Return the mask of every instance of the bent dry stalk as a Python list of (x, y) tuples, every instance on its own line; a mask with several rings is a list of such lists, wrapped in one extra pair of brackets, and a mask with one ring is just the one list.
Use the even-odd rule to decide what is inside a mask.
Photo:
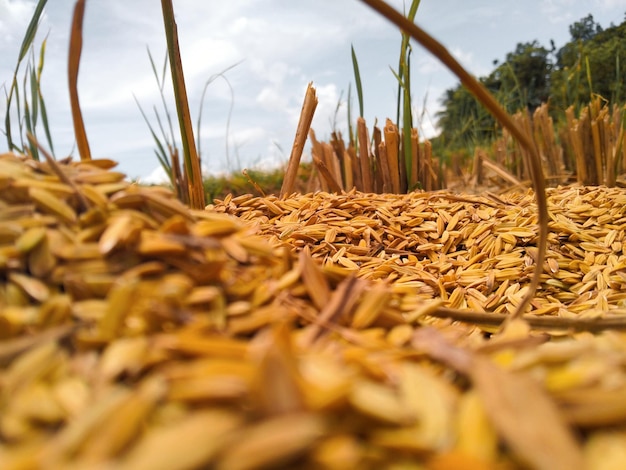
[(460, 64), (447, 50), (444, 46), (382, 0), (361, 0), (411, 36), (434, 55), (456, 75), (466, 87), (523, 146), (529, 152), (531, 175), (537, 202), (539, 233), (538, 250), (534, 272), (532, 277), (531, 286), (513, 314), (512, 319), (521, 316), (529, 305), (539, 284), (545, 258), (548, 232), (548, 217), (547, 202), (545, 194), (545, 183), (539, 155), (530, 137), (517, 126), (509, 115), (497, 102), (487, 89), (463, 68)]

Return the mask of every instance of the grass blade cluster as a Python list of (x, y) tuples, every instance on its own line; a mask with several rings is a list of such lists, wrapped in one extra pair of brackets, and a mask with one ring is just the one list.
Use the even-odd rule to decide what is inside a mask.
[[(406, 32), (402, 32), (402, 37), (398, 69), (396, 77), (398, 81), (397, 108), (396, 125), (402, 129), (402, 137), (404, 161), (406, 171), (408, 187), (410, 188), (418, 183), (414, 176), (414, 169), (412, 163), (414, 150), (412, 144), (411, 139), (413, 124), (411, 104), (413, 103), (411, 97), (410, 60), (411, 49), (409, 41), (410, 37)], [(413, 22), (421, 0), (413, 0), (406, 18), (411, 22)], [(402, 105), (402, 125), (400, 125), (400, 109)]]
[[(41, 122), (48, 145), (54, 154), (54, 150), (49, 125), (46, 106), (41, 88), (41, 79), (45, 61), (46, 39), (42, 41), (38, 55), (38, 60), (35, 59), (34, 44), (40, 22), (47, 0), (38, 0), (21, 44), (15, 69), (9, 90), (5, 92), (6, 107), (5, 120), (5, 133), (8, 149), (24, 153), (29, 153), (34, 159), (39, 160), (39, 149), (26, 138), (27, 132), (36, 137), (38, 127)], [(17, 125), (18, 135), (15, 139), (13, 133), (12, 113), (14, 109), (17, 117)], [(20, 86), (18, 78), (21, 65), (27, 58), (26, 69)]]
[(156, 106), (152, 106), (156, 119), (159, 132), (158, 135), (146, 113), (135, 96), (135, 101), (148, 127), (156, 146), (154, 150), (156, 157), (167, 176), (176, 193), (177, 197), (182, 200), (182, 195), (186, 190), (179, 182), (177, 176), (181, 174), (179, 166), (173, 166), (175, 158), (172, 157), (177, 150), (174, 134), (171, 116), (165, 97), (164, 89), (167, 66), (167, 56), (164, 61), (161, 74), (157, 70), (152, 54), (148, 47), (147, 51), (152, 70), (159, 89), (159, 93), (167, 125), (167, 131)]

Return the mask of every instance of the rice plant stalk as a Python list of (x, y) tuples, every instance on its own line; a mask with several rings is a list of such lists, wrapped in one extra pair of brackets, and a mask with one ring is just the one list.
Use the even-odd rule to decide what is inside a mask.
[[(402, 31), (402, 37), (398, 69), (394, 74), (398, 77), (404, 78), (405, 73), (405, 69), (407, 66), (407, 58), (410, 51), (410, 37), (411, 36)], [(400, 121), (402, 97), (403, 96), (402, 89), (403, 87), (401, 81), (398, 82), (397, 101), (397, 107), (396, 124), (400, 129)], [(407, 15), (407, 19), (412, 22), (413, 22), (418, 9), (419, 8), (420, 0), (413, 0), (410, 7)]]
[(201, 171), (201, 166), (195, 143), (184, 79), (182, 64), (179, 47), (176, 22), (174, 16), (172, 0), (161, 0), (162, 8), (173, 87), (174, 91), (184, 157), (184, 168), (187, 185), (190, 208), (201, 209), (205, 207), (205, 197)]
[(540, 157), (529, 135), (520, 130), (508, 114), (482, 84), (466, 71), (444, 46), (382, 0), (361, 0), (408, 34), (434, 55), (459, 78), (464, 85), (520, 143), (529, 152), (531, 176), (536, 195), (538, 215), (539, 235), (537, 255), (534, 272), (527, 292), (521, 300), (511, 318), (513, 319), (520, 318), (529, 305), (540, 282), (545, 259), (548, 231), (548, 219), (547, 202), (545, 192), (545, 182), (542, 170)]
[(318, 103), (316, 93), (311, 83), (309, 83), (306, 92), (295, 137), (280, 193), (280, 197), (285, 197), (294, 192), (297, 173), (305, 143), (310, 129), (314, 113)]
[[(412, 165), (413, 152), (411, 148), (411, 132), (413, 125), (411, 103), (410, 56), (411, 52), (410, 41), (410, 36), (403, 31), (402, 38), (398, 69), (397, 74), (398, 84), (396, 125), (402, 129), (402, 138), (404, 163), (404, 167), (406, 176), (405, 181), (402, 185), (403, 190), (410, 188), (415, 182), (410, 181), (413, 172)], [(413, 0), (406, 18), (412, 23), (414, 19), (420, 4), (420, 0)], [(400, 125), (400, 110), (402, 106), (402, 125)]]
[(370, 161), (369, 141), (367, 127), (365, 121), (361, 116), (357, 120), (357, 135), (359, 159), (361, 170), (361, 190), (368, 193), (373, 191), (372, 184), (372, 175)]
[(624, 145), (625, 138), (624, 133), (626, 126), (626, 106), (622, 107), (621, 112), (616, 104), (614, 105), (613, 118), (613, 122), (614, 134), (617, 135), (616, 141), (613, 150), (612, 158), (613, 160), (613, 164), (612, 168), (614, 181), (616, 179), (616, 175), (622, 171), (626, 162), (626, 148)]
[(399, 194), (401, 186), (400, 182), (399, 161), (399, 148), (398, 129), (395, 124), (393, 124), (391, 120), (387, 119), (386, 124), (383, 130), (386, 151), (385, 153), (387, 165), (389, 169), (390, 181), (389, 191), (395, 194)]
[(348, 125), (349, 143), (349, 147), (353, 147), (356, 145), (355, 138), (354, 129), (352, 123), (352, 98), (351, 83), (348, 84), (347, 107), (347, 119)]
[(80, 60), (82, 49), (82, 31), (85, 6), (85, 0), (77, 0), (75, 4), (73, 15), (71, 31), (68, 64), (68, 75), (70, 102), (76, 143), (80, 157), (82, 161), (91, 160), (91, 154), (79, 101), (77, 85)]

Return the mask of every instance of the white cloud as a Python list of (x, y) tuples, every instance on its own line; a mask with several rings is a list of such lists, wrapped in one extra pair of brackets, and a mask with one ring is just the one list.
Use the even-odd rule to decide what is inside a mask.
[(266, 110), (284, 110), (288, 104), (288, 100), (286, 96), (282, 93), (275, 87), (266, 86), (262, 89), (256, 98), (256, 102), (263, 106)]
[[(228, 140), (230, 157), (243, 167), (260, 162), (283, 163), (290, 153), (307, 82), (314, 81), (319, 101), (313, 124), (320, 140), (330, 135), (332, 119), (342, 90), (344, 103), (337, 116), (339, 128), (345, 133), (348, 82), (354, 83), (349, 43), (356, 45), (364, 86), (365, 112), (370, 130), (376, 116), (382, 123), (386, 117), (395, 118), (397, 84), (387, 65), (396, 68), (400, 36), (395, 27), (362, 4), (322, 0), (305, 4), (276, 0), (239, 0), (235, 2), (202, 2), (195, 0), (176, 0), (175, 10), (192, 117), (195, 125), (201, 91), (208, 77), (243, 59), (243, 63), (226, 73), (234, 94), (234, 106)], [(133, 175), (146, 174), (156, 164), (150, 134), (134, 102), (133, 93), (150, 114), (152, 105), (162, 106), (145, 47), (149, 45), (160, 72), (164, 57), (165, 45), (160, 7), (151, 0), (87, 2), (79, 90), (93, 153), (121, 160), (121, 169)], [(561, 45), (567, 37), (566, 23), (550, 29), (551, 20), (571, 22), (591, 12), (603, 24), (622, 22), (625, 0), (530, 0), (514, 12), (506, 1), (496, 4), (491, 0), (477, 0), (470, 5), (465, 0), (448, 0), (440, 2), (422, 2), (416, 20), (449, 47), (472, 74), (483, 75), (491, 70), (491, 60), (515, 48), (516, 42), (530, 40), (541, 33), (553, 35)], [(58, 154), (70, 150), (73, 140), (67, 93), (67, 43), (73, 0), (49, 2), (42, 32), (49, 32), (43, 88)], [(218, 79), (207, 88), (202, 125), (202, 151), (219, 167), (226, 159), (226, 122), (232, 94), (226, 81)], [(10, 79), (21, 38), (32, 13), (35, 0), (0, 0), (0, 84)], [(441, 91), (454, 86), (457, 81), (433, 56), (416, 47), (412, 61), (415, 115), (421, 115), (421, 96), (428, 90), (427, 116), (436, 113)], [(393, 7), (401, 10), (408, 0), (392, 0)], [(421, 125), (427, 134), (433, 126), (427, 117)], [(168, 102), (173, 102), (167, 74), (166, 94)], [(358, 113), (355, 100), (352, 113)], [(557, 37), (557, 27), (564, 35)]]
[(462, 66), (475, 76), (480, 76), (487, 75), (490, 71), (490, 69), (481, 64), (475, 59), (475, 54), (471, 51), (466, 51), (458, 47), (453, 47), (450, 51), (453, 56), (460, 62)]
[(0, 39), (4, 42), (20, 41), (23, 35), (27, 25), (34, 11), (34, 2), (21, 0), (0, 0)]
[(626, 0), (596, 0), (596, 2), (601, 8), (606, 10), (616, 8), (622, 8), (626, 7)]
[[(331, 127), (339, 99), (339, 93), (336, 84), (332, 83), (321, 85), (314, 85), (316, 89), (316, 95), (318, 99), (318, 103), (314, 117), (312, 127), (318, 131), (322, 136), (328, 134), (332, 131)], [(336, 125), (341, 126), (346, 121), (342, 119), (346, 114), (340, 112), (337, 116), (339, 121)]]
[(196, 37), (181, 53), (186, 79), (192, 80), (197, 78), (201, 80), (206, 80), (213, 74), (237, 63), (241, 61), (244, 56), (240, 51), (238, 45), (233, 41), (222, 38), (200, 37)]
[(570, 6), (574, 3), (574, 0), (542, 0), (540, 3), (540, 9), (543, 15), (548, 18), (550, 22), (554, 24), (559, 23), (564, 23), (570, 21), (572, 17)]
[(236, 146), (240, 146), (250, 142), (257, 141), (265, 140), (267, 133), (266, 128), (259, 126), (237, 129), (230, 133), (229, 138), (231, 145)]
[(153, 184), (157, 185), (167, 183), (169, 182), (169, 178), (166, 173), (162, 166), (158, 166), (151, 171), (148, 175), (139, 179), (139, 183), (149, 185)]
[(423, 53), (418, 56), (416, 67), (414, 69), (421, 75), (430, 75), (441, 71), (445, 69), (445, 68), (438, 59), (429, 53)]
[(290, 66), (286, 63), (281, 61), (268, 61), (262, 58), (252, 58), (249, 62), (250, 69), (257, 79), (261, 79), (270, 83), (275, 86), (281, 86), (288, 77), (292, 77), (298, 73), (298, 69), (296, 67)]

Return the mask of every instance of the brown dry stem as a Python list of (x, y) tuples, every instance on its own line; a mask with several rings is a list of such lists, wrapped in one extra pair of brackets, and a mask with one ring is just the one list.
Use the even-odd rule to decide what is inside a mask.
[(545, 258), (548, 232), (548, 217), (547, 202), (545, 194), (545, 183), (540, 158), (530, 136), (519, 128), (512, 119), (483, 85), (465, 70), (461, 65), (448, 51), (444, 46), (416, 25), (408, 20), (401, 14), (381, 0), (361, 0), (407, 33), (433, 54), (456, 75), (466, 87), (488, 110), (523, 146), (530, 154), (530, 168), (537, 202), (539, 233), (538, 252), (534, 272), (529, 290), (520, 303), (511, 318), (515, 319), (523, 314), (530, 303), (539, 284), (543, 262)]
[(306, 92), (292, 149), (280, 194), (281, 198), (293, 193), (295, 187), (295, 183), (301, 157), (314, 114), (318, 101), (316, 95), (315, 89), (310, 82)]
[(72, 116), (76, 141), (77, 146), (81, 160), (91, 160), (91, 154), (79, 101), (77, 85), (81, 53), (82, 53), (82, 36), (83, 20), (85, 8), (85, 0), (77, 0), (74, 9), (71, 31), (69, 52), (68, 67), (69, 91)]

